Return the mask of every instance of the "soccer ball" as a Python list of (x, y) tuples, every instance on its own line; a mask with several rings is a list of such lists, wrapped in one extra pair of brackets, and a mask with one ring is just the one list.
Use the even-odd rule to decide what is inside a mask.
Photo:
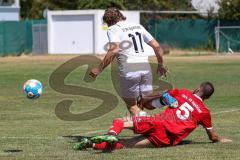
[(43, 88), (41, 82), (37, 80), (33, 79), (27, 81), (23, 84), (23, 88), (22, 88), (24, 93), (26, 97), (30, 99), (34, 99), (39, 98), (42, 93)]

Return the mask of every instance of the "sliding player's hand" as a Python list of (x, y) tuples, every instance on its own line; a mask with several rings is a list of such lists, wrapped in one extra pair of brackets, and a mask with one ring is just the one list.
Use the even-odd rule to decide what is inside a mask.
[(158, 64), (157, 73), (158, 75), (159, 73), (161, 77), (162, 76), (166, 77), (168, 70), (166, 66), (162, 64)]
[(231, 139), (221, 138), (219, 142), (224, 143), (229, 143), (233, 141)]
[(98, 68), (94, 68), (90, 71), (89, 75), (94, 78), (96, 78), (101, 72), (102, 71)]

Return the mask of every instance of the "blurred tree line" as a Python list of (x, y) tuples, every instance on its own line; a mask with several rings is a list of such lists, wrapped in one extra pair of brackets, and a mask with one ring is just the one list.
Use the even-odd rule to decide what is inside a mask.
[(240, 20), (240, 0), (221, 0), (220, 3), (219, 16), (221, 19), (230, 20)]
[[(43, 12), (45, 9), (54, 10), (66, 10), (87, 9), (105, 9), (109, 7), (116, 7), (123, 10), (180, 10), (194, 10), (191, 4), (191, 0), (20, 0), (21, 8), (21, 15), (22, 19), (39, 19), (43, 18)], [(223, 19), (232, 20), (240, 20), (240, 14), (239, 10), (240, 6), (240, 0), (219, 0), (220, 7), (219, 12), (219, 17)], [(150, 14), (146, 16), (151, 16)], [(185, 15), (180, 15), (183, 16)]]

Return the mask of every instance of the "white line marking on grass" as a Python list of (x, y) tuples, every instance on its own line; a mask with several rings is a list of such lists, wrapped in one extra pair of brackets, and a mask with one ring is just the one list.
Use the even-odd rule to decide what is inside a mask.
[(233, 109), (231, 110), (221, 111), (213, 113), (212, 114), (212, 115), (225, 114), (223, 113), (235, 112), (240, 111), (240, 109)]

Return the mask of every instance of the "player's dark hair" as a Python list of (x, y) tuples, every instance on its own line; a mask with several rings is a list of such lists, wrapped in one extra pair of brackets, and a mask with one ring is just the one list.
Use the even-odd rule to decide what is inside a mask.
[(107, 23), (108, 26), (111, 26), (122, 20), (126, 20), (126, 18), (127, 17), (123, 16), (123, 14), (119, 11), (120, 10), (114, 7), (113, 7), (106, 9), (104, 14), (103, 16), (103, 20), (106, 24)]
[(214, 87), (212, 83), (210, 82), (204, 82), (202, 83), (201, 83), (200, 87), (202, 92), (203, 92), (202, 98), (207, 99), (211, 97), (211, 96), (214, 92)]

